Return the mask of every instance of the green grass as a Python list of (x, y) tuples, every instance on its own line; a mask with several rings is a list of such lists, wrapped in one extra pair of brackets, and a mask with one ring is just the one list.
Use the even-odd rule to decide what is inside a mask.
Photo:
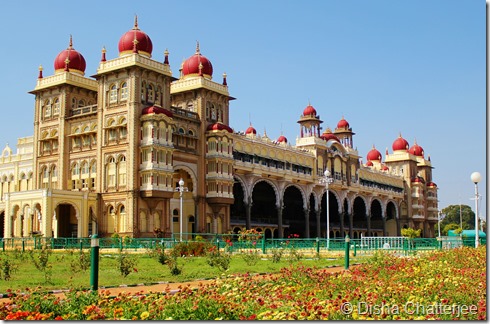
[[(108, 253), (104, 251), (100, 254), (99, 269), (99, 287), (104, 287), (124, 285), (146, 284), (160, 282), (183, 282), (201, 279), (216, 278), (223, 275), (246, 273), (272, 273), (279, 272), (281, 268), (300, 264), (311, 267), (323, 268), (331, 265), (344, 266), (343, 254), (322, 255), (319, 259), (315, 256), (306, 256), (299, 261), (289, 261), (286, 253), (278, 263), (273, 263), (270, 255), (260, 255), (260, 260), (254, 265), (247, 265), (240, 254), (233, 253), (229, 269), (224, 272), (215, 267), (208, 265), (206, 257), (177, 257), (178, 266), (182, 268), (182, 273), (178, 275), (172, 275), (168, 266), (160, 264), (156, 258), (150, 256), (148, 251), (133, 252), (129, 253), (136, 261), (134, 268), (138, 271), (132, 271), (126, 278), (121, 274), (117, 262), (119, 251), (115, 250)], [(13, 291), (23, 291), (37, 287), (42, 291), (65, 289), (79, 289), (90, 288), (90, 269), (83, 271), (73, 271), (70, 265), (79, 254), (79, 250), (72, 251), (54, 251), (49, 257), (48, 265), (51, 265), (51, 273), (49, 282), (46, 282), (44, 273), (36, 268), (33, 261), (27, 252), (11, 251), (0, 252), (0, 293), (5, 293), (9, 289)], [(4, 280), (4, 260), (9, 260), (15, 265), (16, 269), (9, 280)], [(359, 256), (355, 257), (351, 255), (351, 264), (363, 262), (364, 258)], [(85, 253), (90, 257), (90, 249), (85, 249)], [(38, 256), (38, 251), (33, 255)]]

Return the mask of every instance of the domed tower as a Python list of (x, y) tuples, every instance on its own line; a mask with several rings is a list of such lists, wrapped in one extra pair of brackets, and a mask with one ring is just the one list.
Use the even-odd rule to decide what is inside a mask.
[(353, 135), (355, 135), (347, 120), (344, 119), (343, 115), (342, 118), (337, 124), (337, 126), (334, 132), (334, 133), (339, 139), (341, 144), (345, 145), (344, 146), (352, 149), (353, 147)]
[[(85, 77), (86, 63), (84, 56), (73, 46), (73, 38), (70, 34), (67, 48), (61, 51), (54, 59), (54, 75), (44, 77), (40, 66), (35, 90), (29, 92), (36, 96), (35, 103), (34, 144), (35, 168), (39, 170), (47, 170), (42, 177), (39, 172), (35, 174), (33, 181), (34, 189), (47, 188), (61, 190), (79, 190), (91, 183), (93, 178), (71, 180), (71, 165), (73, 161), (69, 155), (84, 148), (84, 144), (95, 140), (97, 136), (96, 130), (88, 128), (82, 137), (80, 124), (80, 118), (90, 119), (96, 109), (98, 84), (95, 80)], [(78, 130), (81, 134), (74, 134)]]
[(304, 109), (298, 121), (300, 125), (300, 138), (313, 137), (320, 138), (320, 124), (324, 122), (319, 119), (321, 117), (317, 113), (316, 109), (310, 104)]
[[(208, 229), (215, 233), (228, 228), (230, 211), (230, 207), (233, 202), (233, 131), (229, 126), (229, 103), (236, 98), (230, 96), (228, 88), (227, 75), (223, 72), (223, 79), (221, 83), (213, 81), (214, 68), (212, 62), (201, 51), (199, 42), (197, 42), (194, 54), (183, 61), (180, 67), (180, 74), (179, 79), (172, 82), (171, 88), (172, 106), (177, 107), (178, 111), (185, 115), (195, 115), (198, 119), (195, 150), (196, 162), (196, 174), (197, 196), (205, 198), (201, 200), (197, 208), (199, 231), (204, 231)], [(205, 215), (214, 215), (209, 218)]]
[(329, 140), (333, 140), (339, 142), (340, 144), (340, 141), (338, 137), (333, 134), (330, 128), (331, 127), (327, 127), (327, 128), (320, 137), (324, 140), (328, 142)]
[(144, 32), (139, 29), (137, 16), (135, 16), (134, 25), (132, 29), (124, 34), (120, 39), (118, 45), (119, 53), (119, 57), (136, 53), (146, 57), (151, 58), (153, 47), (152, 42), (149, 36)]

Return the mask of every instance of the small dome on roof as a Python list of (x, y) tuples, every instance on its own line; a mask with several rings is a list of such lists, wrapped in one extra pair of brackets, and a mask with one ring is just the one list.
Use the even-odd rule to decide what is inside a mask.
[(139, 29), (138, 24), (137, 17), (136, 15), (134, 23), (134, 27), (129, 31), (124, 34), (120, 39), (118, 45), (119, 52), (119, 56), (136, 52), (145, 56), (151, 57), (153, 47), (152, 42), (149, 36), (144, 32)]
[(411, 148), (409, 149), (409, 153), (413, 155), (423, 157), (424, 155), (424, 151), (422, 147), (420, 146), (415, 142)]
[(374, 147), (374, 144), (373, 147), (368, 153), (367, 156), (367, 160), (370, 161), (381, 161), (382, 157), (380, 152)]
[(168, 116), (169, 117), (173, 117), (173, 113), (170, 111), (161, 107), (157, 106), (149, 106), (151, 107), (147, 107), (142, 110), (142, 115), (155, 114), (164, 114)]
[(70, 71), (79, 74), (83, 76), (86, 68), (86, 62), (82, 54), (77, 51), (73, 48), (72, 36), (70, 34), (70, 39), (68, 48), (62, 51), (57, 55), (55, 59), (54, 64), (55, 73), (66, 71)]
[(303, 116), (316, 116), (317, 114), (316, 110), (313, 106), (309, 104), (304, 110), (303, 112)]
[(229, 133), (233, 133), (233, 129), (232, 129), (228, 126), (220, 122), (216, 122), (218, 123), (211, 124), (208, 126), (207, 131), (220, 131), (225, 130), (229, 132)]
[(208, 78), (212, 78), (213, 71), (213, 67), (211, 61), (201, 54), (199, 47), (199, 43), (197, 43), (196, 51), (194, 55), (190, 57), (182, 63), (182, 73), (184, 76), (193, 75), (202, 75)]
[(337, 127), (339, 129), (349, 129), (350, 126), (348, 122), (347, 123), (347, 119), (346, 121), (342, 115), (342, 119), (338, 122)]
[(282, 142), (287, 143), (288, 141), (286, 137), (282, 135), (277, 139), (277, 142), (282, 143)]
[(250, 125), (245, 132), (245, 134), (257, 134), (257, 132), (255, 128), (251, 125)]
[(333, 140), (340, 142), (339, 138), (335, 135), (334, 135), (329, 127), (327, 127), (327, 129), (320, 135), (320, 139), (321, 138), (326, 141)]
[(398, 138), (393, 142), (392, 147), (393, 151), (408, 151), (409, 147), (409, 144), (400, 134)]

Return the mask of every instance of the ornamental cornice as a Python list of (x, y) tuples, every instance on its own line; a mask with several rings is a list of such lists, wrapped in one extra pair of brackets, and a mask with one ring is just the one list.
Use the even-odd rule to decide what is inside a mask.
[(53, 87), (60, 85), (67, 84), (87, 89), (93, 91), (98, 91), (98, 84), (96, 80), (91, 79), (75, 74), (68, 72), (63, 72), (54, 75), (38, 79), (34, 90), (29, 92), (33, 94), (41, 90)]
[(170, 69), (170, 66), (151, 59), (137, 54), (127, 55), (103, 62), (100, 62), (97, 71), (97, 75), (100, 75), (128, 67), (137, 66), (162, 74), (172, 77), (172, 73)]
[(212, 81), (201, 77), (197, 77), (195, 78), (183, 79), (177, 80), (171, 83), (170, 91), (172, 95), (173, 94), (193, 90), (197, 88), (204, 88), (216, 92), (225, 96), (229, 97), (228, 87), (226, 86)]

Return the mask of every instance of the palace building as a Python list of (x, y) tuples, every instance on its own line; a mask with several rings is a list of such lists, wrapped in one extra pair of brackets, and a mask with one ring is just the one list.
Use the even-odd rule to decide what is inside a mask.
[[(438, 218), (437, 187), (432, 178), (432, 163), (417, 142), (411, 146), (400, 134), (393, 142), (392, 149), (383, 155), (373, 146), (367, 155), (365, 164), (355, 147), (353, 128), (342, 115), (335, 129), (322, 131), (320, 116), (311, 104), (298, 109), (299, 132), (294, 146), (282, 134), (277, 139), (258, 134), (251, 124), (246, 131), (234, 131), (229, 122), (230, 104), (234, 99), (229, 92), (226, 73), (216, 82), (211, 61), (202, 54), (198, 44), (195, 52), (180, 65), (178, 78), (172, 75), (167, 50), (161, 60), (152, 57), (152, 40), (139, 27), (135, 17), (134, 27), (120, 37), (117, 57), (107, 58), (104, 48), (95, 76), (85, 76), (86, 63), (82, 54), (75, 49), (71, 37), (67, 49), (61, 51), (54, 61), (54, 75), (44, 76), (40, 66), (36, 85), (30, 93), (35, 96), (34, 135), (18, 139), (15, 154), (7, 144), (0, 158), (0, 235), (6, 238), (23, 237), (39, 234), (45, 237), (86, 237), (97, 232), (101, 236), (153, 237), (156, 231), (168, 236), (182, 231), (187, 239), (192, 233), (226, 233), (254, 227), (268, 237), (286, 237), (292, 233), (303, 237), (326, 237), (327, 201), (330, 237), (397, 236), (403, 227), (420, 228), (424, 237), (433, 237)], [(324, 173), (330, 171), (331, 180), (327, 190)], [(184, 182), (181, 199), (179, 190), (181, 178)]]

